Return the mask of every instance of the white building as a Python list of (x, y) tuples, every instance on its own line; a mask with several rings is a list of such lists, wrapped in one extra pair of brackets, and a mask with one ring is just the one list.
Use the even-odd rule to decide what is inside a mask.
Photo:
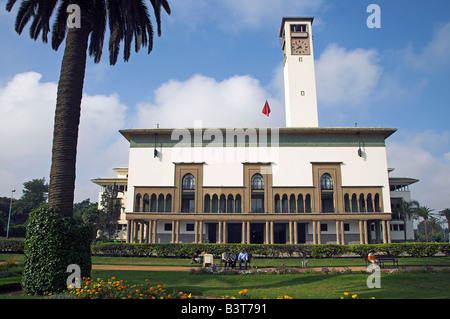
[(121, 134), (129, 141), (130, 145), (125, 216), (128, 242), (263, 243), (334, 243), (343, 244), (358, 243), (391, 242), (391, 194), (386, 156), (385, 141), (396, 129), (365, 127), (351, 127), (335, 128), (318, 126), (312, 35), (313, 18), (283, 18), (280, 33), (283, 51), (286, 101), (286, 127), (274, 128), (203, 128), (195, 124), (191, 129), (166, 128), (120, 130)]

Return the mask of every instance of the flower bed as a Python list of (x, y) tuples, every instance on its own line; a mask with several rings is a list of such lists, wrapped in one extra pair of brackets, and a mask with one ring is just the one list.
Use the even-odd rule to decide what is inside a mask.
[(55, 298), (63, 298), (64, 296), (85, 299), (190, 299), (192, 295), (185, 292), (169, 289), (164, 285), (152, 285), (148, 282), (138, 285), (131, 285), (126, 282), (128, 281), (118, 280), (114, 277), (106, 280), (99, 278), (96, 280), (92, 280), (89, 278), (83, 278), (79, 288), (74, 287), (70, 287), (62, 294), (55, 296)]

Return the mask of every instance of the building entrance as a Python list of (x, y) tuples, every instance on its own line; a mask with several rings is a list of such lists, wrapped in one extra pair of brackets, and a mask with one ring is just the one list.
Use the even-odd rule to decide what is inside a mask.
[(242, 241), (242, 225), (240, 222), (239, 224), (235, 223), (229, 223), (227, 224), (228, 232), (228, 238), (227, 242), (230, 243), (241, 243)]
[(263, 244), (264, 242), (264, 230), (265, 224), (263, 223), (251, 223), (250, 228), (250, 243), (253, 244)]

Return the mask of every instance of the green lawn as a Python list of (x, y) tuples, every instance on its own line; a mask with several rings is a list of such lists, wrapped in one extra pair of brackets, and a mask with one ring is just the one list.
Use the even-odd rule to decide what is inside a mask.
[[(123, 257), (114, 257), (92, 256), (92, 264), (125, 265), (170, 266), (201, 267), (197, 264), (191, 264), (191, 259), (175, 258)], [(364, 259), (357, 257), (345, 257), (339, 258), (308, 259), (308, 267), (348, 267), (365, 266)], [(421, 267), (427, 265), (435, 267), (441, 266), (450, 267), (450, 257), (427, 257), (421, 258), (407, 257), (399, 258), (399, 266), (417, 266)], [(276, 267), (282, 263), (286, 264), (290, 267), (301, 267), (302, 263), (302, 258), (253, 258), (252, 265), (259, 268)], [(23, 261), (23, 254), (0, 254), (0, 262), (7, 260), (9, 258), (19, 263)], [(218, 259), (214, 259), (215, 263), (220, 263)], [(385, 264), (389, 267), (389, 262)]]
[[(400, 298), (404, 299), (415, 298), (423, 299), (444, 298), (450, 298), (450, 272), (430, 273), (409, 273), (381, 274), (381, 289), (369, 289), (365, 283), (369, 275), (364, 273), (329, 275), (313, 273), (300, 274), (268, 275), (191, 275), (187, 272), (167, 272), (108, 270), (93, 270), (92, 278), (106, 278), (114, 277), (138, 284), (148, 280), (156, 284), (165, 284), (169, 287), (193, 293), (204, 297), (208, 295), (217, 296), (231, 295), (238, 296), (239, 290), (249, 289), (249, 295), (258, 298), (264, 297), (275, 298), (280, 295), (288, 295), (294, 298), (315, 298), (322, 299), (326, 298), (335, 299), (340, 298), (345, 291), (363, 298), (391, 299)], [(189, 259), (169, 258), (136, 258), (114, 257), (99, 257), (93, 256), (93, 264), (142, 265), (168, 265), (192, 267)], [(308, 259), (308, 267), (341, 267), (364, 266), (363, 258), (334, 258), (330, 259)], [(399, 259), (399, 266), (420, 266), (429, 265), (434, 267), (443, 266), (450, 267), (450, 257), (413, 258), (409, 257)], [(11, 269), (19, 275), (12, 277), (0, 278), (0, 286), (16, 282), (20, 284), (21, 263), (24, 255), (16, 254), (0, 254), (0, 262), (10, 259), (17, 262), (20, 266)], [(283, 263), (291, 267), (300, 267), (302, 259), (255, 259), (253, 264), (259, 268), (275, 267)], [(1, 299), (9, 296), (0, 294)]]
[(107, 278), (114, 277), (125, 280), (131, 283), (142, 283), (145, 279), (155, 284), (166, 284), (169, 288), (173, 288), (203, 296), (209, 295), (216, 296), (238, 296), (239, 290), (248, 289), (250, 295), (256, 298), (262, 298), (266, 296), (273, 299), (281, 295), (287, 295), (296, 299), (338, 299), (346, 292), (357, 295), (361, 298), (369, 298), (374, 297), (378, 299), (390, 298), (411, 299), (421, 299), (450, 298), (450, 273), (429, 274), (425, 273), (395, 274), (381, 274), (381, 289), (369, 289), (366, 284), (368, 274), (353, 274), (327, 275), (323, 274), (277, 275), (243, 275), (239, 276), (227, 275), (191, 275), (186, 272), (161, 272), (94, 270), (93, 274), (94, 278)]

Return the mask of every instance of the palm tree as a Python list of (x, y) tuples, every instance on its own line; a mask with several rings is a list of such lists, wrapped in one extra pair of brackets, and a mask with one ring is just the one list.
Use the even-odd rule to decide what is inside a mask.
[[(149, 54), (153, 47), (153, 28), (148, 11), (147, 5), (144, 0), (38, 0), (22, 0), (17, 15), (15, 25), (15, 31), (21, 34), (28, 22), (32, 21), (29, 30), (30, 37), (36, 41), (42, 33), (42, 41), (46, 44), (50, 30), (50, 20), (56, 8), (56, 15), (51, 32), (51, 44), (53, 49), (57, 50), (63, 41), (66, 41), (58, 85), (54, 125), (54, 130), (48, 204), (64, 216), (72, 216), (75, 182), (76, 158), (79, 122), (87, 53), (98, 63), (101, 59), (106, 26), (108, 21), (110, 34), (109, 39), (109, 61), (112, 66), (117, 62), (121, 42), (124, 42), (124, 62), (129, 60), (133, 38), (136, 52), (142, 47), (148, 47)], [(78, 5), (81, 15), (81, 28), (67, 28), (67, 7), (72, 4)], [(156, 20), (158, 36), (161, 36), (161, 6), (170, 15), (170, 8), (167, 0), (150, 0)], [(11, 11), (17, 0), (8, 0), (6, 10)]]
[(402, 219), (404, 223), (404, 237), (405, 243), (407, 240), (406, 227), (406, 223), (408, 219), (410, 219), (414, 218), (415, 214), (415, 210), (419, 205), (419, 204), (416, 200), (410, 201), (405, 201), (402, 197), (397, 207), (394, 208), (394, 213), (395, 213), (399, 214)]
[(415, 208), (415, 213), (417, 217), (419, 217), (423, 218), (424, 222), (426, 239), (427, 243), (429, 241), (428, 236), (427, 222), (430, 217), (432, 217), (432, 216), (431, 212), (434, 211), (434, 210), (426, 206), (417, 206), (419, 207)]
[(450, 232), (450, 210), (449, 208), (445, 208), (445, 209), (439, 212), (439, 215), (445, 217), (447, 220), (448, 225), (448, 229)]

